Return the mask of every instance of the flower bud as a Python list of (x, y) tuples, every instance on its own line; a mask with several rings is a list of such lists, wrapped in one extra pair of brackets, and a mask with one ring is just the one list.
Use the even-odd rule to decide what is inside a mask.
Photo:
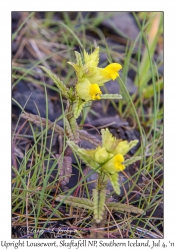
[(107, 160), (109, 156), (108, 152), (106, 151), (105, 147), (103, 147), (99, 149), (95, 154), (95, 161), (99, 163), (104, 163), (106, 160), (107, 162)]

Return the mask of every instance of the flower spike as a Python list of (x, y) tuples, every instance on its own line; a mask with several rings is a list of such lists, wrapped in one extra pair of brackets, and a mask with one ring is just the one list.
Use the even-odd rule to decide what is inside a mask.
[(98, 67), (99, 59), (99, 47), (98, 47), (90, 54), (88, 54), (84, 49), (84, 64), (82, 63), (82, 59), (79, 53), (77, 51), (76, 54), (77, 63), (69, 62), (74, 68), (76, 72), (78, 78), (78, 82), (81, 82), (83, 78), (84, 78), (88, 79), (90, 83), (94, 83), (100, 86), (101, 86), (105, 85), (103, 84), (111, 80), (115, 80), (119, 75), (119, 73), (118, 73), (122, 68), (122, 66), (120, 64), (116, 63), (112, 63), (107, 66), (104, 68), (100, 68)]
[[(71, 144), (69, 141), (69, 144), (74, 151), (79, 155), (84, 162), (88, 162), (88, 166), (92, 169), (101, 174), (102, 174), (106, 175), (111, 182), (117, 194), (119, 194), (120, 193), (119, 188), (119, 183), (114, 183), (119, 180), (118, 179), (118, 174), (119, 172), (124, 170), (127, 165), (129, 165), (127, 161), (125, 166), (125, 161), (124, 157), (128, 151), (138, 143), (138, 140), (130, 141), (131, 142), (119, 140), (112, 136), (108, 129), (103, 129), (101, 130), (102, 136), (102, 145), (97, 147), (94, 149), (83, 149), (76, 146), (71, 142)], [(132, 160), (134, 162), (140, 158), (136, 158)]]

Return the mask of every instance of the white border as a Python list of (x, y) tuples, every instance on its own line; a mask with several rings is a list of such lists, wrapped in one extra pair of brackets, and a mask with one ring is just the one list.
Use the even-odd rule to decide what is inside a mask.
[(11, 241), (11, 169), (11, 89), (11, 11), (51, 11), (55, 10), (62, 11), (164, 11), (165, 45), (164, 57), (165, 61), (165, 82), (164, 86), (165, 90), (165, 112), (164, 116), (165, 132), (164, 136), (165, 154), (164, 160), (165, 174), (165, 206), (165, 219), (164, 226), (165, 224), (164, 242), (173, 241), (174, 237), (174, 225), (175, 221), (174, 208), (174, 189), (175, 169), (173, 156), (175, 155), (175, 136), (174, 129), (175, 125), (174, 106), (175, 95), (174, 64), (173, 58), (175, 45), (174, 38), (174, 30), (175, 18), (173, 1), (164, 2), (148, 0), (144, 1), (137, 0), (132, 1), (128, 0), (122, 1), (96, 1), (92, 0), (84, 1), (80, 0), (74, 1), (70, 0), (58, 1), (45, 1), (37, 0), (24, 1), (26, 0), (16, 1), (13, 0), (9, 1), (7, 0), (0, 3), (1, 9), (0, 21), (1, 27), (1, 37), (0, 41), (1, 61), (0, 69), (1, 73), (0, 110), (1, 121), (0, 124), (0, 153), (1, 159), (0, 188), (1, 193), (0, 198), (1, 203), (0, 210), (0, 232), (1, 240), (6, 240)]

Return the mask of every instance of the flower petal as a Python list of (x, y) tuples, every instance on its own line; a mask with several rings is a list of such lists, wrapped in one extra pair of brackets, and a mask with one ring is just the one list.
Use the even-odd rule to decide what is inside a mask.
[(125, 167), (123, 163), (124, 161), (124, 157), (120, 154), (118, 154), (114, 156), (111, 153), (111, 157), (113, 157), (102, 166), (103, 171), (107, 172), (108, 173), (113, 174), (117, 172), (119, 172), (125, 169)]
[(84, 100), (86, 101), (95, 100), (99, 100), (102, 93), (98, 85), (94, 83), (95, 84), (91, 84), (88, 79), (84, 78), (83, 79), (83, 80), (77, 83), (76, 86), (76, 91), (79, 97)]
[(104, 78), (109, 79), (115, 80), (119, 75), (118, 72), (122, 67), (120, 64), (116, 63), (111, 63), (113, 64), (110, 64), (106, 67), (103, 69), (101, 69), (101, 74), (102, 74)]

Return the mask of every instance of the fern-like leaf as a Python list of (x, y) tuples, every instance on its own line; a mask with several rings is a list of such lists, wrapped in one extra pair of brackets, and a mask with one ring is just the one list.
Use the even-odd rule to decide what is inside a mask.
[(130, 165), (131, 164), (132, 164), (137, 161), (141, 160), (141, 156), (134, 156), (136, 157), (132, 157), (129, 159), (125, 160), (123, 164), (125, 165), (125, 167)]
[(107, 202), (106, 205), (110, 210), (112, 210), (126, 212), (131, 212), (137, 214), (143, 214), (145, 213), (144, 210), (141, 209), (133, 206), (133, 205), (124, 204), (113, 202)]
[[(62, 159), (58, 161), (59, 177), (59, 181), (63, 187), (65, 185), (68, 183), (72, 173), (72, 158), (69, 156), (64, 156), (63, 159)], [(56, 156), (59, 160), (61, 156), (60, 154), (56, 154)]]
[(78, 66), (83, 67), (83, 64), (81, 54), (79, 52), (75, 51), (76, 61)]
[(43, 126), (47, 126), (45, 125), (48, 124), (48, 129), (54, 130), (57, 133), (61, 135), (64, 135), (64, 131), (63, 128), (56, 124), (54, 123), (56, 122), (52, 122), (49, 120), (44, 119), (46, 118), (41, 118), (40, 116), (31, 114), (26, 112), (22, 114), (21, 113), (21, 117), (35, 124), (39, 127)]
[(102, 221), (104, 212), (105, 210), (105, 206), (106, 190), (104, 189), (100, 190), (96, 189), (93, 189), (93, 200), (94, 214), (94, 218), (96, 222), (96, 223), (100, 223)]
[(95, 172), (100, 173), (99, 166), (91, 157), (87, 156), (81, 152), (81, 148), (80, 148), (72, 141), (67, 141), (67, 143), (71, 148), (78, 156), (90, 169), (95, 170)]
[(70, 120), (70, 124), (73, 134), (74, 138), (74, 142), (78, 143), (79, 141), (79, 128), (77, 124), (76, 120), (73, 116)]
[(66, 134), (67, 134), (69, 139), (72, 140), (74, 140), (74, 136), (70, 125), (69, 122), (65, 116), (64, 120), (65, 122)]
[(40, 66), (41, 70), (42, 68), (52, 80), (56, 85), (62, 93), (68, 100), (69, 98), (69, 90), (57, 76), (50, 71), (50, 70), (43, 66)]
[(74, 116), (76, 119), (79, 117), (82, 110), (84, 106), (87, 102), (84, 102), (80, 100), (76, 100), (76, 101), (73, 106), (73, 110)]
[(102, 99), (122, 99), (122, 96), (119, 94), (104, 94), (99, 97)]
[(91, 143), (92, 145), (97, 146), (101, 145), (101, 141), (99, 140), (94, 136), (90, 134), (83, 130), (81, 130), (80, 129), (79, 134), (81, 140), (85, 140)]
[(120, 189), (118, 177), (118, 173), (112, 174), (113, 175), (106, 173), (110, 180), (114, 190), (116, 193), (116, 194), (120, 195)]
[(61, 201), (65, 204), (69, 205), (70, 206), (82, 208), (90, 210), (93, 210), (93, 202), (91, 200), (84, 198), (79, 198), (71, 196), (66, 196), (68, 197), (60, 195), (56, 197), (55, 200), (57, 201)]

